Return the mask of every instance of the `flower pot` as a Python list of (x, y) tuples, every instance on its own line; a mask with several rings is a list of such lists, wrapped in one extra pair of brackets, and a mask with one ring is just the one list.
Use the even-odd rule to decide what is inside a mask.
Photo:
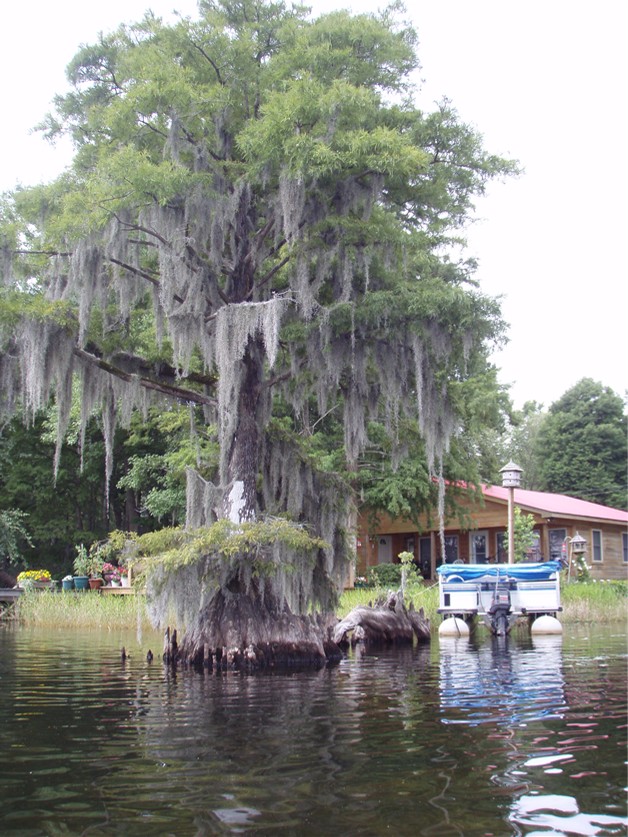
[(74, 586), (76, 590), (85, 590), (89, 589), (89, 576), (75, 576), (73, 580), (74, 582)]
[(128, 575), (122, 575), (121, 580), (121, 586), (124, 587), (130, 587), (130, 581)]
[(69, 591), (74, 589), (74, 579), (70, 578), (72, 579), (63, 579), (62, 582), (62, 589), (65, 591)]
[(120, 580), (116, 580), (112, 579), (111, 582), (111, 586), (114, 587), (120, 587), (122, 586)]
[(104, 584), (104, 580), (99, 577), (95, 578), (89, 578), (89, 586), (90, 590), (96, 590), (100, 588)]

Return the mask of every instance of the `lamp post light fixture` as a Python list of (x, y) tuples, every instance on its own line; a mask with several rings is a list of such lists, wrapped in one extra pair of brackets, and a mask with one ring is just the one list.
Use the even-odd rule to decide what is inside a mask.
[(502, 477), (502, 486), (508, 488), (508, 564), (514, 564), (514, 489), (519, 487), (521, 483), (522, 468), (511, 461), (500, 470)]

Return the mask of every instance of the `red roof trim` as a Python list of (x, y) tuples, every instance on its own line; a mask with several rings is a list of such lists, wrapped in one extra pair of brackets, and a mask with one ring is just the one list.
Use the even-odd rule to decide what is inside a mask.
[[(618, 523), (628, 523), (628, 512), (564, 495), (514, 488), (514, 502), (519, 506), (534, 510), (552, 516), (565, 516), (577, 518), (588, 518)], [(490, 486), (482, 485), (482, 494), (487, 498), (508, 502), (508, 489), (500, 486)]]

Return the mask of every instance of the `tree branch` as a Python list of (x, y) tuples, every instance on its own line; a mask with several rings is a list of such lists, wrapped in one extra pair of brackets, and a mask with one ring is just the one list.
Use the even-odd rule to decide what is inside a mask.
[[(145, 279), (158, 288), (160, 287), (160, 283), (158, 279), (150, 274), (140, 269), (134, 267), (115, 258), (110, 256), (107, 260), (121, 267), (131, 273), (141, 278)], [(179, 296), (175, 294), (174, 298), (176, 302), (183, 303), (184, 300)]]
[[(158, 392), (176, 400), (215, 407), (216, 403), (215, 399), (193, 390), (168, 384), (162, 381), (158, 381), (135, 373), (126, 371), (99, 357), (90, 353), (83, 349), (76, 347), (73, 352), (80, 360), (91, 365), (96, 366), (114, 377), (127, 382), (138, 381), (140, 385), (146, 389)], [(208, 383), (210, 379), (206, 378), (204, 383)], [(188, 380), (192, 380), (192, 376), (189, 376)]]
[(67, 252), (47, 250), (15, 250), (11, 252), (15, 255), (44, 255), (52, 257), (70, 257), (74, 254), (71, 252)]
[(190, 38), (193, 47), (204, 57), (214, 70), (218, 81), (221, 86), (224, 86), (225, 84), (218, 67), (214, 60), (207, 54), (200, 44)]

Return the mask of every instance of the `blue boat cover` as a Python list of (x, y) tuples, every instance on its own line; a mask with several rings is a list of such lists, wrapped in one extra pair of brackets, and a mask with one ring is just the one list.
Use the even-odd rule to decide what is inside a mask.
[(562, 564), (558, 561), (549, 561), (540, 563), (516, 564), (499, 564), (495, 565), (479, 564), (443, 564), (437, 568), (437, 572), (445, 579), (451, 576), (458, 576), (464, 581), (476, 580), (487, 576), (491, 577), (510, 578), (520, 580), (548, 580), (552, 574), (562, 570)]

